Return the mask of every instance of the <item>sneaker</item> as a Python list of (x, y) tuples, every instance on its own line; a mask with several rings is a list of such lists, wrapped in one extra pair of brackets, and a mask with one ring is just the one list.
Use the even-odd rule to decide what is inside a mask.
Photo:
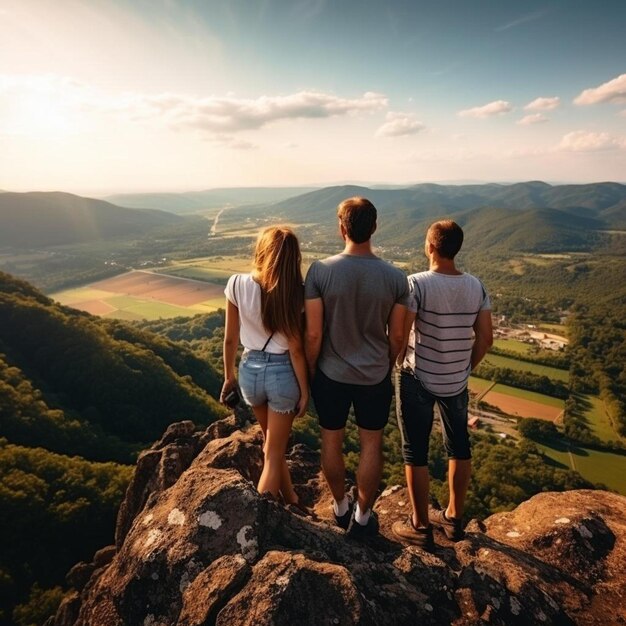
[(392, 531), (395, 536), (411, 544), (424, 549), (428, 549), (434, 547), (433, 530), (431, 523), (427, 528), (416, 528), (413, 523), (410, 514), (405, 521), (397, 521), (392, 526)]
[(344, 530), (348, 530), (349, 525), (353, 515), (354, 505), (354, 498), (351, 491), (346, 493), (348, 500), (348, 508), (347, 512), (343, 515), (339, 516), (334, 513), (334, 506), (333, 508), (333, 512), (336, 525)]
[(347, 536), (358, 541), (364, 540), (376, 536), (379, 531), (379, 524), (377, 516), (375, 512), (371, 511), (370, 516), (366, 525), (359, 524), (352, 515), (349, 526), (347, 530)]
[(442, 529), (447, 537), (453, 541), (458, 541), (464, 538), (465, 535), (462, 524), (462, 519), (458, 518), (448, 518), (445, 514), (445, 510), (440, 509), (430, 508), (429, 511), (429, 519), (432, 524)]

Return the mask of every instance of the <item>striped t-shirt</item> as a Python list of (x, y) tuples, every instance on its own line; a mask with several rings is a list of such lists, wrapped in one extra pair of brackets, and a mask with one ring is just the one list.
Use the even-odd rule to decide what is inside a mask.
[(471, 355), (474, 335), (473, 326), (480, 310), (491, 310), (490, 299), (482, 283), (475, 277), (469, 274), (450, 275), (427, 270), (408, 277), (410, 289), (409, 311), (416, 313), (415, 323), (411, 329), (403, 367), (412, 371), (426, 389), (437, 396), (455, 396), (466, 388), (471, 368)]

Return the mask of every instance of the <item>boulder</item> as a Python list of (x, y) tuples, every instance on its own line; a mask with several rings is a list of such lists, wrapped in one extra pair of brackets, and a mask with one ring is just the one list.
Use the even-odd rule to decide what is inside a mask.
[(314, 508), (319, 517), (302, 517), (254, 490), (262, 467), (262, 436), (258, 425), (236, 430), (228, 420), (197, 434), (187, 424), (169, 428), (164, 437), (139, 459), (137, 471), (120, 512), (117, 550), (102, 551), (92, 566), (82, 564), (69, 578), (76, 586), (57, 613), (54, 626), (168, 626), (320, 624), (400, 625), (407, 624), (601, 624), (626, 623), (625, 497), (601, 491), (579, 491), (539, 494), (513, 511), (468, 524), (466, 538), (455, 544), (436, 531), (436, 546), (431, 553), (400, 543), (390, 531), (393, 522), (406, 516), (410, 508), (405, 487), (388, 488), (375, 503), (381, 524), (381, 535), (364, 542), (353, 541), (332, 523), (329, 494), (320, 475), (318, 454), (302, 446), (294, 446), (287, 457), (301, 500)]

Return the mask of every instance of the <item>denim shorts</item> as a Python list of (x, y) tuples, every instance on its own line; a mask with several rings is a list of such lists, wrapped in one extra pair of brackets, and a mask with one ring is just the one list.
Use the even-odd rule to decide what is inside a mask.
[(258, 350), (244, 350), (239, 366), (239, 384), (243, 398), (248, 405), (255, 407), (267, 404), (270, 409), (278, 413), (286, 413), (293, 412), (300, 398), (300, 389), (291, 362), (289, 353), (274, 354)]
[(434, 417), (434, 404), (438, 405), (441, 419), (443, 442), (449, 459), (466, 460), (471, 458), (469, 435), (467, 427), (468, 415), (468, 393), (467, 388), (456, 395), (447, 397), (437, 396), (426, 390), (418, 379), (410, 372), (402, 371), (396, 373), (396, 410), (402, 441), (403, 460), (406, 465), (424, 466), (428, 464), (429, 439)]

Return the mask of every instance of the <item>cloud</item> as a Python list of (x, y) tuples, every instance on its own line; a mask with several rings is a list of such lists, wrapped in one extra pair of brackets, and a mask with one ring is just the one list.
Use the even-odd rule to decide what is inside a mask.
[(498, 100), (481, 106), (463, 110), (458, 112), (458, 116), (463, 117), (485, 118), (508, 113), (512, 111), (513, 107), (509, 101)]
[(242, 139), (238, 139), (229, 135), (214, 135), (207, 139), (213, 143), (228, 148), (238, 150), (254, 150), (259, 148), (259, 146), (251, 142)]
[(539, 97), (524, 106), (524, 110), (531, 111), (547, 111), (555, 109), (560, 105), (560, 97)]
[(532, 125), (549, 121), (549, 118), (544, 115), (540, 113), (535, 114), (530, 114), (525, 116), (516, 122), (516, 124), (521, 125)]
[(626, 138), (616, 138), (605, 132), (593, 132), (580, 130), (568, 133), (562, 139), (556, 150), (575, 152), (591, 152), (620, 149), (626, 149)]
[(547, 11), (537, 11), (532, 13), (522, 16), (514, 20), (497, 27), (493, 30), (496, 32), (501, 32), (525, 23), (541, 18)]
[(385, 136), (389, 137), (415, 134), (425, 129), (425, 125), (415, 119), (413, 115), (400, 112), (388, 112), (386, 115), (386, 122), (375, 132), (376, 136)]
[(161, 116), (174, 128), (191, 128), (212, 132), (234, 132), (259, 129), (273, 122), (291, 119), (315, 119), (372, 112), (386, 107), (388, 101), (385, 95), (369, 92), (360, 97), (351, 99), (313, 91), (303, 91), (285, 96), (264, 96), (254, 99), (244, 99), (231, 96), (223, 97), (197, 97), (172, 94), (163, 94), (155, 96), (145, 96), (137, 102), (138, 112), (148, 117)]
[(578, 105), (589, 105), (607, 102), (621, 104), (626, 102), (626, 73), (625, 73), (597, 87), (584, 90), (574, 99), (574, 103)]
[[(0, 74), (0, 115), (8, 106), (26, 108), (19, 103), (36, 103), (56, 112), (62, 108), (63, 115), (69, 119), (82, 119), (84, 123), (97, 121), (98, 117), (115, 117), (133, 123), (145, 123), (178, 131), (195, 131), (209, 137), (213, 137), (232, 148), (249, 149), (254, 146), (245, 142), (224, 142), (224, 136), (262, 128), (267, 125), (285, 120), (308, 119), (321, 119), (342, 116), (354, 116), (372, 113), (387, 108), (388, 101), (385, 95), (371, 92), (352, 98), (312, 90), (283, 95), (260, 96), (256, 98), (239, 98), (232, 94), (221, 96), (208, 96), (173, 93), (152, 94), (125, 92), (107, 92), (62, 76), (50, 75), (20, 76)], [(0, 131), (10, 122), (5, 115), (1, 115)]]

